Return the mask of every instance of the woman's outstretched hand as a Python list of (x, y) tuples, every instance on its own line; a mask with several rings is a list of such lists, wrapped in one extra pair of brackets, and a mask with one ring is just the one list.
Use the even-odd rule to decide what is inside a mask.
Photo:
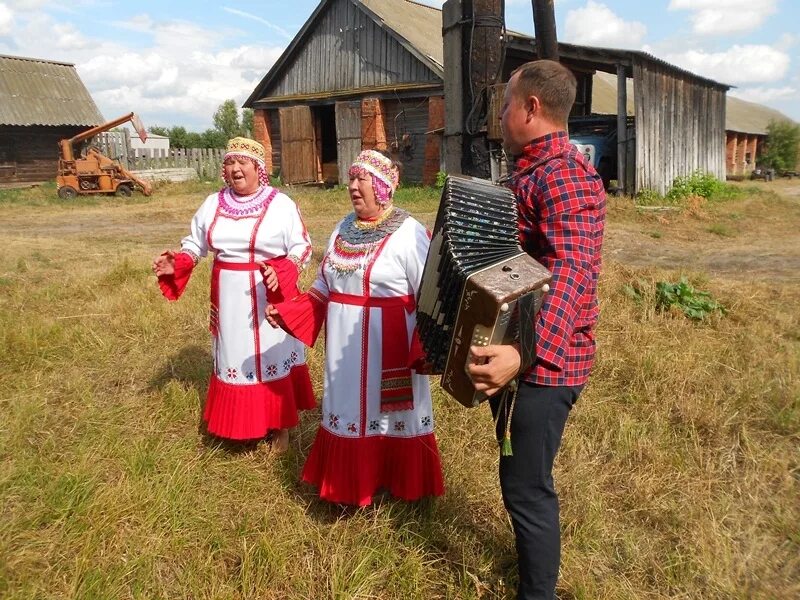
[(268, 290), (273, 292), (277, 290), (279, 285), (278, 280), (277, 274), (275, 270), (272, 266), (268, 265), (264, 262), (258, 263), (261, 268), (265, 284)]
[(152, 268), (155, 275), (159, 277), (163, 275), (173, 275), (175, 271), (175, 252), (171, 250), (166, 250), (153, 261)]
[(267, 321), (272, 327), (277, 329), (282, 327), (282, 320), (280, 316), (279, 311), (270, 303), (265, 310), (265, 317)]

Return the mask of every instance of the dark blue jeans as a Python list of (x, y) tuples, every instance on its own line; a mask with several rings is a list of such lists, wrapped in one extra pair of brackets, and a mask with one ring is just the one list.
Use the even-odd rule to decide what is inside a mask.
[[(519, 572), (518, 600), (554, 599), (560, 561), (560, 540), (559, 505), (552, 475), (552, 467), (561, 442), (562, 435), (570, 409), (577, 399), (583, 386), (569, 387), (548, 387), (521, 382), (512, 415), (511, 432), (513, 456), (501, 456), (499, 473), (503, 502), (511, 518), (515, 535)], [(500, 411), (497, 421), (497, 436), (500, 441), (505, 433), (506, 407), (494, 396), (490, 401), (494, 417)]]

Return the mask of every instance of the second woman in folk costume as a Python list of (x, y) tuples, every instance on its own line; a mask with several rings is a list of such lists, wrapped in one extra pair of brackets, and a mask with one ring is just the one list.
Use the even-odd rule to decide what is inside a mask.
[(311, 243), (295, 202), (268, 184), (262, 144), (246, 138), (234, 138), (228, 142), (222, 173), (226, 186), (207, 197), (192, 219), (189, 235), (182, 240), (180, 252), (166, 251), (152, 263), (163, 294), (172, 301), (180, 298), (196, 263), (210, 252), (215, 256), (212, 272), (210, 328), (212, 335), (213, 369), (203, 416), (210, 434), (232, 440), (254, 440), (272, 434), (275, 449), (284, 451), (288, 443), (288, 430), (298, 423), (298, 410), (312, 408), (315, 403), (302, 343), (265, 323), (264, 312), (267, 303), (291, 298), (299, 293), (296, 284), (299, 270), (308, 262), (311, 254)]
[(270, 320), (312, 346), (324, 321), (326, 328), (326, 347), (322, 420), (301, 477), (318, 488), (322, 499), (343, 504), (368, 505), (377, 491), (384, 489), (396, 497), (409, 501), (443, 493), (441, 465), (435, 437), (429, 379), (409, 369), (410, 357), (417, 356), (418, 341), (415, 336), (415, 297), (420, 283), (430, 239), (425, 228), (405, 211), (391, 204), (398, 181), (398, 170), (391, 160), (376, 151), (362, 151), (350, 169), (348, 190), (354, 210), (335, 227), (313, 286), (306, 294), (268, 308)]

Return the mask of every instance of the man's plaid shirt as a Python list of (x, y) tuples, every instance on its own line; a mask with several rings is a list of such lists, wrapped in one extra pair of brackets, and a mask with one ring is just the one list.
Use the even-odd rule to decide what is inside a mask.
[(605, 192), (601, 178), (578, 150), (570, 143), (566, 132), (560, 131), (535, 139), (526, 147), (517, 162), (511, 185), (518, 202), (520, 239), (523, 249), (552, 272), (553, 280), (536, 323), (537, 345), (537, 359), (535, 364), (523, 374), (523, 380), (541, 385), (554, 386), (582, 385), (587, 381), (595, 355), (594, 329), (598, 318), (597, 283), (601, 265), (601, 254), (606, 208)]

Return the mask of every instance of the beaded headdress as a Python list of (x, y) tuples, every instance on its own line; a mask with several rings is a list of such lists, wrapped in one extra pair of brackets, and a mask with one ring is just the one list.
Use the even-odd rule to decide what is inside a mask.
[(349, 175), (358, 174), (361, 172), (366, 172), (373, 176), (373, 188), (376, 194), (376, 199), (380, 205), (384, 205), (388, 203), (397, 187), (399, 180), (399, 174), (397, 169), (389, 158), (378, 152), (373, 150), (363, 150), (356, 158), (349, 170)]
[[(265, 150), (261, 143), (251, 139), (242, 137), (234, 137), (228, 141), (226, 151), (222, 161), (230, 157), (242, 157), (251, 159), (255, 162), (259, 177), (259, 180), (262, 185), (267, 185), (269, 181), (266, 171), (265, 156)], [(230, 185), (226, 178), (223, 166), (223, 179)]]

